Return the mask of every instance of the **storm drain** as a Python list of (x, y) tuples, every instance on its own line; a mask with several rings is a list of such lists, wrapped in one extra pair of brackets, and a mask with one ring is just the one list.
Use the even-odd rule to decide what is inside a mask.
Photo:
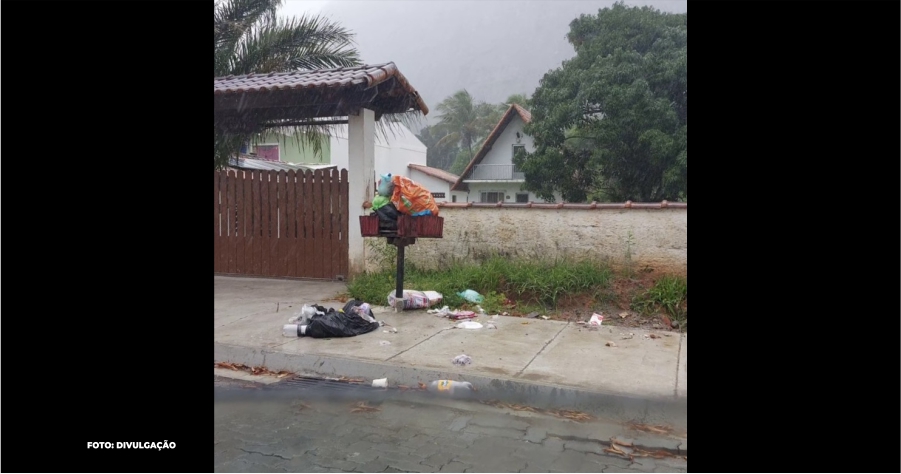
[(360, 392), (369, 393), (376, 389), (369, 385), (337, 380), (333, 380), (304, 376), (296, 376), (281, 383), (282, 387), (297, 389), (315, 391), (325, 391), (347, 393), (355, 393)]

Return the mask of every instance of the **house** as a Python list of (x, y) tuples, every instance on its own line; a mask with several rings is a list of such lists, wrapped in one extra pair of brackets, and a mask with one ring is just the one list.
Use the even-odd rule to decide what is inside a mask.
[(237, 158), (233, 158), (229, 161), (227, 169), (232, 170), (259, 171), (267, 171), (271, 170), (278, 171), (282, 170), (309, 171), (315, 171), (321, 169), (333, 169), (338, 168), (334, 165), (328, 164), (294, 164), (275, 161), (268, 158), (255, 155), (244, 154), (240, 154)]
[(427, 166), (420, 164), (411, 163), (407, 165), (408, 171), (407, 177), (423, 186), (430, 191), (436, 202), (465, 202), (466, 193), (458, 191), (451, 191), (451, 187), (458, 181), (459, 177), (447, 171), (432, 167)]
[[(520, 152), (534, 152), (533, 138), (523, 133), (523, 126), (531, 121), (531, 113), (517, 104), (512, 104), (485, 140), (483, 144), (451, 189), (452, 194), (465, 195), (465, 202), (485, 202), (489, 203), (506, 202), (517, 203), (544, 202), (532, 192), (521, 189), (525, 179), (524, 173), (517, 170), (513, 162), (513, 155)], [(558, 192), (555, 196), (558, 202), (562, 200)]]
[[(242, 151), (256, 154), (258, 159), (293, 164), (320, 165), (325, 164), (334, 165), (341, 169), (347, 169), (349, 161), (348, 125), (330, 125), (330, 136), (322, 135), (320, 145), (321, 153), (317, 154), (307, 143), (303, 143), (294, 137), (294, 131), (290, 129), (275, 129), (265, 134), (261, 134)], [(392, 123), (389, 130), (382, 129), (386, 127), (375, 126), (375, 174), (404, 173), (408, 163), (426, 165), (426, 147), (405, 125), (398, 123)]]

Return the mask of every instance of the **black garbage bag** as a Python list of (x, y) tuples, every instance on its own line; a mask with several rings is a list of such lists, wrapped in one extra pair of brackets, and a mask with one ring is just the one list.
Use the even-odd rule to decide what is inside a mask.
[[(351, 299), (353, 300), (348, 301), (344, 307), (343, 312), (347, 314), (353, 314), (353, 308), (363, 305), (365, 302), (361, 300), (357, 300)], [(370, 307), (367, 314), (374, 319), (374, 315)]]
[(375, 211), (379, 218), (379, 230), (397, 230), (397, 220), (400, 214), (392, 202)]
[(357, 314), (346, 314), (330, 308), (324, 315), (317, 314), (311, 317), (309, 321), (304, 335), (310, 337), (316, 338), (349, 337), (355, 336), (371, 332), (379, 327), (378, 322), (369, 322), (365, 320)]

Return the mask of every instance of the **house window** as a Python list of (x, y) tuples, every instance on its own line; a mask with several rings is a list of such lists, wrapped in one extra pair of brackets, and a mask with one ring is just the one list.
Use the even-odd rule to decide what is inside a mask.
[(528, 203), (529, 201), (529, 194), (527, 193), (517, 193), (516, 196), (516, 202), (519, 203)]
[(452, 202), (456, 203), (457, 201), (457, 195), (452, 195)]
[(266, 145), (258, 145), (254, 146), (254, 150), (257, 157), (259, 159), (267, 161), (272, 161), (276, 162), (280, 161), (279, 145), (275, 144), (270, 144)]
[(521, 155), (525, 153), (525, 146), (523, 145), (513, 145), (513, 156), (514, 158)]
[(481, 202), (490, 203), (504, 202), (504, 192), (481, 192)]

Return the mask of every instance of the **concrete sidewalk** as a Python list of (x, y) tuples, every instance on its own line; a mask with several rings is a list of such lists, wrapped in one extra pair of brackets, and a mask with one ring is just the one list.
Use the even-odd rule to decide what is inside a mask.
[[(347, 290), (344, 283), (277, 280), (215, 276), (214, 322), (215, 360), (265, 366), (270, 369), (322, 375), (370, 379), (387, 377), (391, 387), (399, 384), (412, 386), (438, 379), (470, 380), (480, 392), (502, 391), (535, 403), (563, 403), (576, 407), (592, 406), (616, 410), (624, 415), (638, 413), (645, 421), (665, 417), (672, 423), (673, 407), (683, 417), (687, 398), (687, 336), (676, 332), (656, 331), (657, 339), (646, 338), (650, 332), (607, 325), (594, 332), (572, 323), (510, 317), (484, 318), (480, 322), (494, 322), (498, 329), (456, 330), (452, 321), (419, 310), (399, 313), (381, 305), (373, 308), (374, 315), (399, 331), (385, 334), (389, 326), (361, 336), (335, 339), (287, 338), (281, 334), (282, 325), (306, 303), (342, 309), (343, 305), (334, 298)], [(463, 367), (452, 365), (451, 360), (463, 352), (473, 358), (473, 364)], [(634, 333), (633, 339), (622, 339), (621, 333)], [(384, 305), (384, 300), (369, 304)], [(614, 347), (604, 345), (610, 340)]]

